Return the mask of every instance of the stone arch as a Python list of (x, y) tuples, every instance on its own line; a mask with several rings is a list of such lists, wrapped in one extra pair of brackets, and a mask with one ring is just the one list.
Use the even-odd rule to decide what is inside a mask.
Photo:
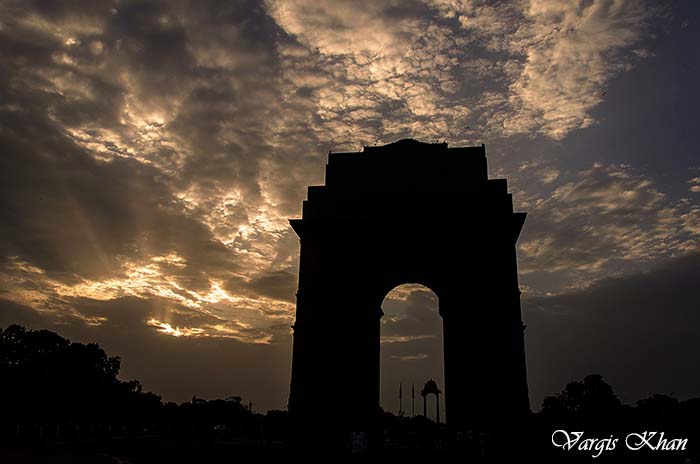
[(301, 243), (289, 410), (291, 417), (299, 422), (333, 424), (346, 430), (368, 430), (378, 410), (380, 316), (382, 298), (395, 286), (405, 282), (420, 282), (438, 294), (443, 321), (445, 381), (444, 390), (447, 425), (457, 428), (487, 428), (526, 415), (529, 406), (515, 245), (526, 215), (515, 212), (505, 179), (487, 179), (485, 147), (448, 148), (446, 143), (426, 144), (409, 139), (384, 146), (366, 147), (359, 153), (329, 153), (324, 186), (310, 186), (300, 219), (289, 220)]

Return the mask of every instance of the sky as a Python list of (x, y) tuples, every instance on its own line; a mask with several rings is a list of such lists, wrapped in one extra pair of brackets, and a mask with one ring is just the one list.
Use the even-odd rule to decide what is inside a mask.
[[(300, 216), (307, 185), (322, 185), (327, 153), (410, 138), (459, 146), (486, 144), (490, 178), (507, 177), (516, 210), (529, 212), (518, 246), (531, 402), (536, 411), (544, 396), (559, 392), (566, 382), (601, 372), (626, 402), (654, 393), (700, 396), (698, 307), (700, 268), (700, 158), (695, 140), (700, 113), (700, 8), (696, 2), (523, 0), (492, 2), (462, 0), (96, 1), (1, 1), (0, 15), (0, 327), (13, 323), (54, 330), (76, 341), (94, 341), (122, 359), (122, 378), (136, 378), (169, 401), (241, 395), (261, 410), (286, 407), (299, 245), (287, 219)], [(387, 297), (382, 325), (383, 405), (393, 401), (398, 382), (440, 374), (440, 330), (434, 294), (415, 286), (398, 289)]]

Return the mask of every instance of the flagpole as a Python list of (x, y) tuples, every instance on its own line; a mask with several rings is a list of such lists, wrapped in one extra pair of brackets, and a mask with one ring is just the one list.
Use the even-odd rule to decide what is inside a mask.
[(414, 384), (412, 384), (411, 394), (412, 402), (412, 412), (411, 417), (415, 417), (415, 397)]

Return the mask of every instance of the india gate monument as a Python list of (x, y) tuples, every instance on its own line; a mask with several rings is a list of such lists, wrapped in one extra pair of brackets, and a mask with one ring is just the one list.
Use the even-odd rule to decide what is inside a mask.
[(309, 186), (301, 218), (289, 220), (301, 243), (289, 408), (291, 419), (305, 423), (334, 424), (349, 430), (367, 430), (380, 409), (380, 328), (383, 298), (396, 286), (408, 283), (422, 284), (437, 294), (443, 327), (445, 421), (453, 429), (486, 429), (521, 418), (530, 411), (516, 255), (516, 244), (527, 213), (514, 211), (506, 179), (488, 179), (485, 146), (449, 148), (447, 143), (425, 143), (407, 139), (386, 145), (365, 147), (361, 152), (329, 153), (324, 186)]

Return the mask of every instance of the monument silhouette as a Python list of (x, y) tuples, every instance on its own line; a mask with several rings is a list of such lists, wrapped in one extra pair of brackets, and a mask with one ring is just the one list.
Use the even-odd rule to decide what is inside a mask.
[(324, 186), (309, 186), (301, 218), (289, 220), (301, 245), (289, 409), (290, 417), (298, 423), (332, 424), (349, 431), (370, 429), (380, 405), (380, 325), (382, 300), (396, 285), (416, 283), (429, 287), (439, 298), (439, 312), (443, 320), (445, 412), (447, 426), (458, 429), (489, 429), (522, 417), (530, 411), (515, 246), (527, 213), (513, 211), (512, 198), (505, 179), (488, 179), (485, 146), (449, 148), (447, 143), (425, 143), (407, 139), (382, 146), (365, 147), (361, 152), (329, 153)]

